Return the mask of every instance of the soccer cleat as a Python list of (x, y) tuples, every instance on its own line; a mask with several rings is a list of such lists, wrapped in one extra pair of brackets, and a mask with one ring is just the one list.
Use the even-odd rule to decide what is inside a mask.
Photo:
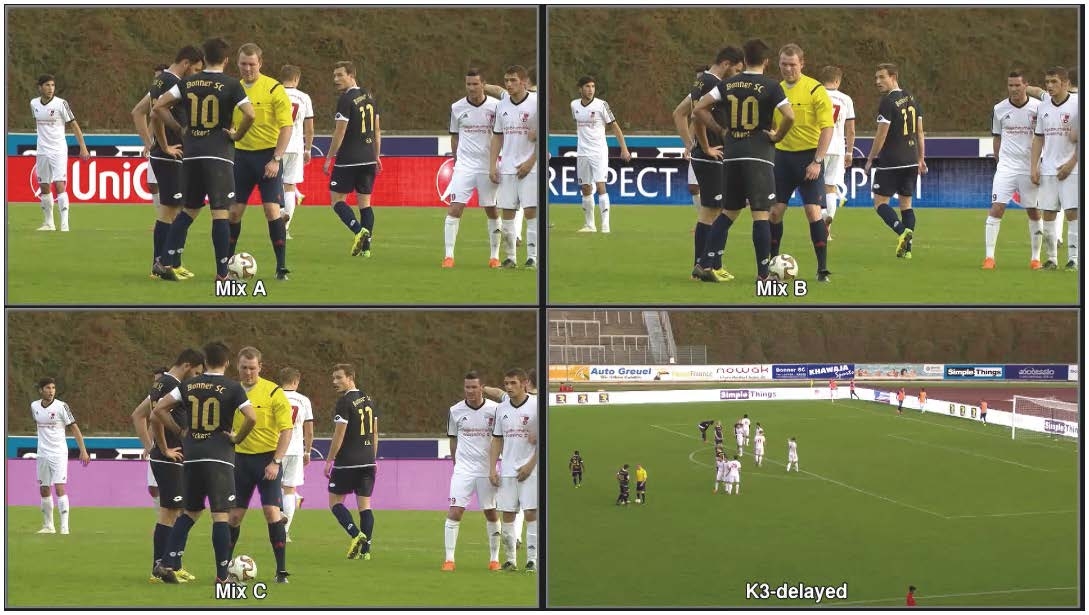
[(903, 258), (905, 254), (910, 251), (910, 244), (913, 234), (912, 229), (905, 229), (900, 235), (898, 239), (896, 251), (896, 257)]
[(56, 532), (55, 528), (51, 526), (42, 527), (42, 528), (35, 533), (40, 534), (55, 534)]
[(595, 227), (589, 225), (585, 225), (576, 232), (581, 233), (593, 233), (597, 232)]
[(501, 570), (513, 572), (518, 570), (516, 563), (512, 561), (507, 561), (502, 564)]
[(288, 281), (289, 279), (288, 275), (291, 271), (283, 267), (283, 269), (277, 269), (276, 276), (276, 280)]
[(535, 573), (536, 569), (535, 562), (531, 561), (527, 561), (524, 568), (525, 572), (530, 573)]
[(1041, 262), (1037, 259), (1034, 259), (1030, 261), (1030, 269), (1033, 270), (1038, 270), (1042, 268), (1042, 266)]
[(451, 572), (455, 571), (455, 562), (448, 560), (443, 563), (441, 567), (441, 571), (447, 572)]
[(910, 260), (914, 257), (912, 257), (912, 253), (910, 250), (905, 252), (903, 258), (906, 260)]
[(524, 268), (529, 269), (536, 269), (536, 260), (532, 258), (528, 258), (524, 264)]
[(178, 278), (183, 279), (189, 279), (194, 277), (194, 274), (192, 272), (180, 265), (173, 268), (175, 274)]
[(507, 258), (501, 263), (500, 267), (506, 269), (517, 269), (517, 264), (513, 259)]
[(696, 265), (692, 271), (692, 275), (705, 282), (718, 283), (720, 280), (715, 274), (713, 269), (706, 269)]
[(179, 281), (183, 279), (179, 276), (173, 267), (165, 266), (161, 266), (158, 272), (159, 278), (165, 281)]
[(1059, 269), (1058, 268), (1057, 262), (1052, 260), (1047, 260), (1044, 264), (1042, 268), (1043, 270), (1052, 271)]
[(61, 232), (69, 232), (70, 230), (68, 226), (63, 226), (62, 224), (62, 226), (60, 229)]
[(491, 268), (499, 268), (500, 266), (500, 261), (496, 258), (490, 258), (488, 262), (488, 267)]
[(285, 584), (289, 583), (288, 577), (290, 574), (286, 571), (278, 571), (275, 576), (275, 582), (281, 584)]
[(501, 567), (499, 562), (494, 560), (489, 562), (488, 567), (489, 571), (496, 571), (500, 570)]
[(451, 257), (445, 257), (441, 264), (442, 268), (454, 268), (454, 259)]
[(149, 584), (162, 584), (163, 580), (157, 576), (156, 577), (153, 573), (149, 578), (148, 580)]
[(69, 535), (70, 533), (69, 528), (65, 527), (62, 527), (59, 533), (62, 535)]
[(817, 278), (816, 278), (818, 282), (830, 282), (831, 271), (825, 270), (819, 270), (817, 273)]
[(369, 242), (370, 232), (364, 228), (355, 235), (351, 250), (351, 255), (354, 256), (358, 255), (364, 251), (364, 242), (366, 241), (368, 248), (369, 246)]
[(604, 234), (608, 234), (612, 231), (610, 231), (610, 227), (606, 226), (603, 226), (601, 229), (601, 233)]
[(994, 257), (986, 257), (983, 262), (981, 268), (984, 270), (991, 270), (995, 269), (996, 263)]
[(44, 224), (35, 230), (40, 231), (54, 231), (56, 230), (55, 226), (47, 224)]
[(198, 580), (195, 576), (188, 571), (182, 568), (175, 571), (175, 575), (180, 583), (192, 582)]
[(347, 554), (347, 559), (358, 559), (364, 544), (366, 543), (366, 536), (360, 532), (359, 534), (350, 540), (349, 548)]
[(730, 281), (734, 279), (733, 275), (723, 268), (713, 269), (713, 274), (717, 277), (719, 281), (724, 282)]
[(158, 577), (162, 582), (170, 584), (176, 584), (180, 582), (174, 570), (170, 568), (160, 565), (155, 566), (154, 575)]
[(1077, 263), (1072, 259), (1067, 262), (1065, 266), (1065, 271), (1077, 271), (1078, 267)]

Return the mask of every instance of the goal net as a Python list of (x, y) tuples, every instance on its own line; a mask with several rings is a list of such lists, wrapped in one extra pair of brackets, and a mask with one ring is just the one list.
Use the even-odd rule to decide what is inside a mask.
[(1079, 434), (1079, 404), (1052, 399), (1015, 395), (1013, 399), (1013, 410), (1011, 420), (1011, 430), (1012, 438), (1023, 437), (1066, 437), (1077, 439)]

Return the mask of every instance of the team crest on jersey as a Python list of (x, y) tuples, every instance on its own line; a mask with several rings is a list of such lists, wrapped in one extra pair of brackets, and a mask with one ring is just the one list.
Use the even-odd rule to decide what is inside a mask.
[(1060, 115), (1063, 124), (1068, 124), (1070, 119), (1070, 114), (1066, 113)]
[(522, 422), (523, 426), (526, 426), (528, 423), (530, 419), (530, 417), (528, 416), (523, 416), (522, 418)]
[(528, 123), (530, 113), (522, 113), (521, 121), (524, 123)]
[(493, 428), (494, 426), (495, 421), (494, 417), (488, 417), (487, 420), (487, 424), (489, 429)]
[(494, 123), (495, 116), (495, 112), (488, 112), (486, 115), (488, 123), (490, 124)]

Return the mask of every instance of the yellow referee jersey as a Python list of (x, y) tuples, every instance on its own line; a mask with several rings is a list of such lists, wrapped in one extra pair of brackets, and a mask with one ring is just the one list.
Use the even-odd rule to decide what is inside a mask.
[[(794, 85), (790, 86), (786, 81), (782, 81), (781, 85), (793, 109), (795, 118), (793, 126), (782, 141), (776, 144), (776, 149), (790, 152), (816, 149), (818, 145), (821, 129), (834, 126), (833, 106), (826, 88), (817, 80), (803, 74)], [(782, 119), (781, 111), (777, 108), (774, 115), (774, 122), (777, 127)]]
[[(235, 144), (236, 149), (250, 151), (270, 149), (275, 148), (281, 127), (293, 125), (292, 106), (284, 87), (274, 78), (261, 74), (251, 86), (243, 80), (241, 82), (244, 90), (255, 111), (255, 118), (253, 124), (243, 138)], [(235, 106), (232, 125), (236, 127), (242, 122), (242, 111)]]
[[(260, 377), (257, 383), (246, 392), (256, 415), (256, 425), (250, 433), (236, 448), (236, 452), (249, 454), (264, 453), (275, 451), (278, 443), (280, 432), (293, 427), (291, 406), (282, 388), (270, 381)], [(235, 413), (232, 429), (236, 434), (242, 426), (243, 418), (241, 412)]]
[(635, 474), (637, 482), (645, 482), (647, 479), (647, 474), (646, 470), (642, 468), (638, 468)]

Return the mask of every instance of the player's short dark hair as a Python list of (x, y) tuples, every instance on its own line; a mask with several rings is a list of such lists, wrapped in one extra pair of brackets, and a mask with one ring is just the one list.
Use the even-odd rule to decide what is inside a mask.
[(263, 52), (261, 48), (254, 43), (245, 43), (239, 49), (239, 55), (253, 56), (257, 56), (259, 60), (263, 57)]
[(169, 65), (164, 63), (158, 63), (160, 64), (155, 64), (153, 67), (153, 71), (156, 72), (161, 72), (169, 68)]
[(744, 58), (745, 64), (749, 66), (756, 66), (760, 65), (769, 58), (770, 47), (761, 39), (752, 39), (743, 44)]
[(342, 371), (346, 376), (354, 381), (356, 377), (356, 372), (354, 366), (350, 364), (344, 363), (338, 363), (333, 366), (333, 372)]
[(577, 84), (579, 88), (580, 88), (590, 83), (595, 83), (596, 85), (596, 80), (593, 76), (589, 75), (582, 75), (578, 80)]
[(334, 72), (339, 68), (343, 68), (347, 75), (355, 77), (356, 73), (356, 70), (353, 62), (349, 61), (339, 61), (334, 64)]
[(715, 60), (715, 64), (720, 64), (727, 61), (731, 64), (736, 64), (744, 61), (744, 55), (743, 51), (733, 46), (728, 46), (721, 49), (717, 54)]
[(190, 366), (203, 365), (205, 361), (204, 355), (198, 350), (191, 348), (187, 348), (180, 353), (173, 364), (175, 366), (179, 366), (188, 363)]
[(472, 77), (476, 76), (481, 78), (481, 81), (486, 81), (482, 71), (476, 67), (471, 67), (466, 71), (465, 76), (468, 77)]
[(223, 367), (228, 363), (230, 354), (230, 349), (223, 341), (215, 341), (207, 344), (202, 348), (205, 359), (205, 367)]
[(255, 359), (260, 363), (262, 360), (262, 354), (256, 347), (248, 346), (243, 348), (239, 351), (238, 358), (240, 360), (244, 358), (251, 359)]
[(301, 377), (301, 373), (298, 369), (291, 367), (285, 367), (280, 370), (279, 377), (279, 382), (281, 386), (288, 383), (296, 383), (300, 381)]
[(1065, 67), (1059, 66), (1054, 66), (1047, 69), (1045, 75), (1048, 76), (1054, 76), (1058, 77), (1062, 81), (1069, 81), (1069, 71)]
[(804, 60), (804, 52), (800, 46), (794, 43), (788, 43), (780, 48), (779, 53), (780, 56), (784, 55), (797, 57), (800, 59)]
[(48, 82), (53, 81), (55, 82), (55, 77), (51, 74), (46, 73), (40, 75), (37, 79), (37, 85), (41, 86)]
[(44, 377), (39, 379), (37, 383), (37, 387), (39, 390), (43, 389), (47, 385), (56, 383), (55, 379), (51, 377)]
[(286, 64), (280, 68), (280, 82), (289, 82), (301, 78), (301, 70), (298, 66)]
[(909, 592), (913, 592), (916, 591), (916, 587), (914, 585), (910, 585), (909, 588)]
[(537, 386), (537, 373), (536, 368), (531, 368), (527, 370), (527, 378), (530, 383), (535, 387)]
[(475, 370), (470, 370), (464, 375), (464, 380), (480, 380), (480, 374)]
[(878, 71), (885, 70), (890, 77), (898, 77), (898, 66), (893, 63), (882, 63), (877, 65), (876, 70)]
[(576, 449), (574, 452), (575, 455), (578, 455), (579, 453), (578, 449), (577, 451)]
[(830, 83), (843, 78), (843, 70), (836, 66), (829, 65), (822, 68), (820, 72), (820, 79), (822, 83)]
[(518, 368), (513, 368), (506, 371), (504, 376), (508, 378), (512, 377), (516, 378), (520, 381), (525, 382), (528, 378), (528, 377), (524, 369)]
[(215, 66), (223, 64), (227, 58), (227, 54), (230, 45), (226, 40), (220, 37), (207, 39), (202, 46), (204, 54), (204, 59), (207, 64)]
[(153, 371), (153, 375), (158, 376), (169, 371), (169, 368), (163, 366), (161, 367), (156, 367)]
[(623, 469), (627, 469), (629, 468), (629, 464), (624, 464), (623, 467)]
[(1021, 78), (1027, 81), (1024, 74), (1023, 70), (1019, 68), (1015, 68), (1010, 70), (1008, 74), (1008, 78)]
[(528, 80), (528, 74), (527, 70), (524, 66), (520, 65), (512, 65), (505, 68), (504, 75), (512, 74), (516, 75), (519, 79), (524, 80)]
[[(179, 50), (176, 55), (174, 61), (176, 63), (187, 60), (191, 63), (203, 62), (205, 55), (203, 51), (195, 46), (191, 45), (187, 45)], [(164, 70), (169, 66), (163, 65)]]

